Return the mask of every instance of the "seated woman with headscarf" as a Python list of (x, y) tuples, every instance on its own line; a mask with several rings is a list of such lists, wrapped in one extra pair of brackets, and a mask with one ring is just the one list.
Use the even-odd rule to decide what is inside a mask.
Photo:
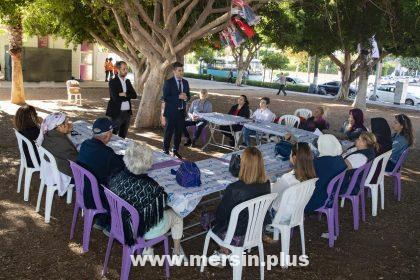
[(354, 108), (349, 111), (348, 121), (344, 124), (343, 131), (347, 139), (351, 141), (355, 141), (360, 135), (363, 131), (367, 131), (366, 127), (364, 125), (364, 116), (363, 111), (357, 108)]
[(69, 137), (73, 127), (71, 123), (65, 114), (61, 112), (53, 113), (47, 116), (43, 121), (40, 128), (40, 133), (36, 141), (36, 144), (43, 147), (53, 155), (56, 161), (58, 170), (62, 173), (70, 177), (73, 177), (69, 162), (69, 160), (76, 162), (78, 154), (76, 147), (73, 144)]
[(316, 174), (318, 178), (315, 189), (310, 200), (306, 206), (305, 211), (310, 212), (314, 211), (324, 205), (324, 204), (328, 198), (327, 189), (329, 182), (336, 176), (345, 170), (346, 170), (347, 166), (341, 155), (342, 153), (342, 146), (335, 136), (329, 134), (319, 135), (318, 142), (319, 157), (314, 159), (314, 166)]
[[(143, 142), (131, 142), (125, 152), (124, 158), (125, 168), (120, 172), (111, 178), (109, 185), (110, 190), (136, 208), (139, 214), (139, 222), (138, 235), (147, 239), (152, 239), (167, 233), (170, 228), (174, 244), (173, 254), (177, 255), (184, 255), (180, 242), (183, 232), (183, 219), (171, 209), (165, 210), (166, 200), (166, 194), (163, 189), (155, 180), (148, 176), (147, 172), (151, 167), (153, 163), (153, 152), (151, 148)], [(136, 237), (132, 237), (131, 222), (129, 214), (123, 212), (124, 233), (125, 239), (129, 245), (133, 244)]]
[(378, 156), (392, 149), (392, 140), (391, 131), (390, 127), (388, 123), (384, 118), (379, 117), (377, 118), (372, 118), (371, 121), (371, 127), (372, 133), (376, 136), (377, 142), (379, 146), (376, 155)]

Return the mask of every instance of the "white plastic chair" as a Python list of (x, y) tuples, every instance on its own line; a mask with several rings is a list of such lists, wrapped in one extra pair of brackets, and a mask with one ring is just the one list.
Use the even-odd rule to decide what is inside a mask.
[(308, 109), (304, 108), (301, 108), (297, 109), (294, 113), (294, 115), (299, 117), (300, 116), (305, 118), (306, 119), (310, 118), (312, 115), (312, 111)]
[(278, 124), (282, 124), (284, 122), (285, 125), (288, 126), (294, 127), (298, 127), (300, 123), (300, 118), (294, 115), (284, 115), (280, 117), (278, 121)]
[[(384, 184), (385, 168), (393, 150), (391, 150), (377, 157), (373, 160), (371, 168), (366, 178), (365, 187), (369, 187), (371, 191), (372, 203), (372, 216), (377, 216), (378, 193), (378, 189), (380, 189), (381, 197), (381, 208), (384, 209)], [(382, 162), (380, 168), (380, 172), (375, 182), (373, 182), (374, 176), (380, 162)]]
[[(31, 141), (25, 137), (15, 129), (14, 129), (17, 140), (20, 153), (20, 166), (18, 182), (17, 193), (20, 193), (23, 175), (25, 171), (24, 192), (24, 201), (29, 201), (29, 194), (31, 179), (34, 172), (40, 172), (40, 167), (33, 145)], [(30, 158), (33, 164), (33, 167), (28, 167), (26, 156), (24, 152), (23, 145), (25, 143), (29, 152)]]
[[(300, 230), (301, 239), (302, 255), (306, 255), (305, 248), (304, 225), (304, 210), (314, 191), (316, 182), (319, 178), (315, 178), (290, 187), (285, 190), (282, 196), (279, 208), (275, 216), (271, 225), (274, 229), (273, 240), (279, 240), (279, 233), (281, 233), (281, 249), (285, 262), (281, 264), (284, 268), (288, 266), (288, 259), (290, 243), (290, 232), (293, 227), (299, 226)], [(288, 207), (287, 202), (294, 199), (295, 203), (295, 209), (289, 209), (292, 213), (289, 221), (281, 221), (281, 217), (284, 213), (283, 208)]]
[[(47, 185), (46, 195), (45, 210), (45, 222), (48, 223), (50, 222), (51, 211), (52, 207), (52, 203), (55, 191), (61, 190), (60, 186), (62, 181), (60, 177), (61, 176), (60, 172), (57, 167), (56, 161), (53, 155), (44, 148), (38, 146), (39, 155), (41, 160), (40, 176), (41, 180), (38, 196), (37, 204), (36, 208), (36, 212), (39, 212), (44, 188), (45, 185)], [(70, 204), (72, 199), (72, 192), (74, 185), (70, 183), (67, 187), (67, 204)], [(49, 180), (45, 178), (50, 177)], [(44, 171), (48, 169), (48, 172)], [(53, 182), (49, 184), (47, 182)]]
[[(260, 270), (260, 279), (264, 279), (264, 265), (261, 264), (264, 262), (264, 252), (262, 239), (263, 225), (264, 219), (269, 208), (272, 202), (276, 197), (278, 193), (273, 193), (258, 197), (242, 203), (234, 207), (231, 213), (228, 227), (224, 241), (210, 229), (207, 233), (203, 250), (203, 256), (207, 256), (207, 253), (210, 240), (211, 238), (220, 246), (222, 246), (232, 251), (232, 257), (234, 255), (239, 264), (233, 266), (233, 280), (241, 280), (243, 263), (242, 254), (245, 250), (249, 250), (254, 247), (258, 247), (259, 252)], [(248, 223), (243, 245), (239, 247), (231, 245), (232, 239), (233, 239), (237, 224), (239, 215), (244, 209), (248, 209)], [(202, 262), (200, 272), (204, 272), (204, 264)]]
[[(80, 105), (82, 105), (82, 100), (80, 90), (79, 82), (75, 80), (68, 80), (66, 83), (68, 99), (68, 102), (73, 103)], [(78, 89), (78, 93), (72, 92), (73, 89)], [(74, 102), (73, 100), (74, 98)]]

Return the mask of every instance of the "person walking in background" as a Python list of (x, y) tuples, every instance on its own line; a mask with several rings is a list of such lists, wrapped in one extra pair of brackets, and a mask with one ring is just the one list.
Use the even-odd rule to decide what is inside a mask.
[(278, 78), (279, 84), (279, 91), (278, 89), (277, 95), (278, 95), (282, 92), (283, 92), (285, 97), (287, 94), (285, 90), (286, 84), (286, 77), (282, 71), (280, 74), (279, 80)]
[(122, 61), (117, 61), (116, 66), (120, 74), (114, 78), (109, 82), (110, 99), (107, 108), (106, 115), (110, 117), (114, 123), (115, 127), (113, 131), (114, 134), (118, 134), (120, 137), (125, 138), (127, 134), (130, 123), (130, 120), (132, 113), (131, 99), (136, 99), (137, 95), (132, 85), (130, 80), (126, 78), (127, 72), (127, 66), (126, 62)]
[(112, 62), (112, 58), (106, 58), (104, 65), (105, 71), (105, 82), (107, 82), (113, 78), (113, 72), (114, 66)]
[(190, 90), (188, 81), (183, 78), (184, 73), (183, 64), (179, 62), (176, 62), (172, 65), (174, 77), (171, 78), (165, 81), (163, 88), (163, 99), (165, 104), (164, 109), (164, 115), (166, 122), (164, 137), (163, 148), (164, 153), (169, 154), (169, 150), (172, 137), (174, 134), (173, 155), (181, 159), (182, 158), (179, 152), (179, 147), (183, 130), (185, 126), (185, 115), (187, 102), (191, 99)]
[(229, 71), (227, 82), (228, 83), (233, 83), (233, 72), (231, 68)]

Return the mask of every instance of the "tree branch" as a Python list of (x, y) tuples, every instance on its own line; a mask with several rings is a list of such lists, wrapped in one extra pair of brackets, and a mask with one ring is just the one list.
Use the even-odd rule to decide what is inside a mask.
[(173, 33), (173, 36), (171, 36), (175, 39), (177, 38), (180, 32), (185, 25), (194, 8), (199, 2), (199, 0), (193, 0), (188, 6), (185, 10), (183, 15), (181, 19), (178, 23)]
[(331, 60), (332, 61), (342, 70), (344, 68), (344, 64), (333, 54), (330, 54), (329, 57)]

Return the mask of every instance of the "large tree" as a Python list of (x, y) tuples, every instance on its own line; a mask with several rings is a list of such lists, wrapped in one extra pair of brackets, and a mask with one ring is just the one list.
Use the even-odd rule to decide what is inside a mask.
[(237, 70), (236, 85), (241, 86), (245, 73), (249, 67), (252, 60), (256, 55), (263, 43), (259, 36), (257, 34), (256, 36), (248, 40), (236, 48), (231, 47), (232, 54), (235, 60), (237, 66)]
[(17, 104), (25, 104), (25, 98), (23, 82), (22, 63), (23, 39), (23, 31), (22, 22), (24, 11), (29, 1), (25, 0), (2, 0), (0, 3), (0, 22), (6, 26), (9, 34), (9, 49), (8, 51), (12, 60), (12, 77), (11, 98), (11, 102)]
[(288, 57), (287, 57), (281, 53), (269, 51), (265, 53), (261, 60), (262, 65), (266, 68), (271, 70), (270, 81), (271, 83), (273, 79), (273, 71), (286, 68), (289, 62), (289, 61)]
[[(417, 26), (420, 2), (416, 0), (406, 0), (402, 1), (392, 0), (372, 1), (358, 0), (316, 1), (302, 0), (283, 3), (272, 3), (264, 9), (265, 34), (280, 47), (289, 44), (297, 51), (306, 50), (312, 55), (327, 55), (340, 69), (342, 82), (338, 98), (343, 99), (347, 97), (350, 84), (360, 76), (359, 92), (354, 105), (365, 109), (365, 101), (367, 82), (367, 77), (371, 70), (380, 59), (373, 59), (370, 53), (372, 47), (370, 39), (375, 35), (381, 51), (381, 56), (391, 53), (407, 53), (418, 52), (419, 45), (417, 28), (409, 27), (409, 22)], [(337, 51), (343, 54), (343, 61), (338, 58)]]

